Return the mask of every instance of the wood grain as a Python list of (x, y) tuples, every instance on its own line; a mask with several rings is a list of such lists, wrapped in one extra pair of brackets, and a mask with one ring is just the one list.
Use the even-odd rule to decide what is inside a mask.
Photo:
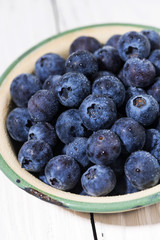
[[(124, 0), (121, 1), (117, 0), (108, 1), (104, 0), (68, 0), (65, 5), (65, 0), (57, 0), (58, 11), (59, 21), (60, 30), (63, 31), (67, 29), (75, 28), (80, 26), (111, 22), (131, 23), (148, 25), (152, 25), (156, 27), (160, 27), (158, 18), (159, 14), (159, 10), (158, 8), (159, 4), (159, 0), (150, 1), (142, 0), (140, 1), (136, 0), (132, 1)], [(153, 6), (154, 3), (154, 8)]]
[(159, 227), (160, 225), (160, 204), (155, 204), (155, 205), (147, 207), (137, 210), (129, 212), (116, 214), (94, 214), (97, 235), (99, 240), (110, 239), (114, 240), (119, 239), (130, 239), (128, 240), (137, 239), (148, 239), (146, 240), (152, 239), (156, 240), (159, 239), (160, 231)]

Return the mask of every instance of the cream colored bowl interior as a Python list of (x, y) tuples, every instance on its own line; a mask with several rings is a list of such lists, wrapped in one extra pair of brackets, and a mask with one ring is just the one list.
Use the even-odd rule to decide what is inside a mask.
[(108, 38), (114, 34), (122, 34), (130, 30), (141, 31), (141, 29), (136, 27), (128, 26), (103, 26), (101, 27), (90, 28), (79, 30), (74, 32), (68, 33), (52, 40), (50, 42), (46, 43), (35, 50), (22, 59), (13, 69), (8, 75), (5, 80), (2, 84), (0, 90), (0, 99), (1, 97), (0, 106), (0, 151), (7, 164), (22, 178), (30, 184), (43, 191), (56, 196), (67, 199), (72, 200), (83, 202), (106, 203), (127, 201), (141, 198), (146, 196), (151, 195), (160, 191), (160, 184), (154, 187), (147, 190), (138, 192), (133, 194), (129, 194), (121, 196), (109, 197), (93, 197), (83, 196), (61, 191), (53, 188), (42, 182), (20, 167), (20, 165), (14, 152), (9, 138), (6, 130), (6, 126), (5, 122), (8, 111), (11, 98), (10, 97), (10, 85), (14, 77), (22, 73), (30, 73), (34, 72), (34, 65), (37, 59), (41, 56), (46, 53), (52, 52), (57, 53), (66, 58), (68, 55), (68, 51), (69, 47), (73, 40), (79, 36), (83, 35), (96, 37), (100, 42), (105, 43)]

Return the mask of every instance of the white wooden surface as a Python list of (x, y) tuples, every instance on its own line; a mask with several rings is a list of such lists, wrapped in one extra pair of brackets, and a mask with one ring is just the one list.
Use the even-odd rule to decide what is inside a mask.
[[(48, 37), (58, 32), (81, 26), (100, 23), (113, 22), (123, 22), (138, 23), (160, 27), (159, 14), (160, 4), (159, 0), (133, 0), (114, 0), (110, 1), (102, 0), (23, 0), (0, 0), (0, 75), (10, 63), (22, 53), (35, 44)], [(28, 194), (17, 187), (0, 172), (0, 239), (7, 240), (49, 240), (53, 239), (58, 240), (63, 240), (82, 239), (87, 240), (94, 239), (90, 218), (90, 214), (78, 213), (66, 210), (42, 201)], [(156, 205), (132, 212), (120, 214), (94, 214), (94, 217), (97, 239), (102, 240), (143, 239), (148, 240), (150, 239), (155, 240), (159, 239), (160, 233), (160, 203)]]

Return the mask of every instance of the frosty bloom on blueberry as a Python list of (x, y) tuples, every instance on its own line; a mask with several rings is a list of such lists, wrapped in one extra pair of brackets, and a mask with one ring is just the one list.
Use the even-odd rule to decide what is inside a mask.
[(150, 47), (150, 43), (147, 37), (144, 35), (140, 33), (133, 31), (125, 33), (121, 36), (118, 42), (118, 51), (121, 58), (125, 61), (133, 57), (137, 57), (141, 59), (146, 58), (149, 56), (151, 45)]
[(132, 118), (138, 122), (145, 126), (150, 125), (155, 121), (158, 116), (159, 108), (158, 102), (150, 95), (144, 94), (145, 95), (141, 94), (143, 95), (138, 95), (133, 97), (129, 99), (126, 105), (126, 112), (127, 116)]
[(76, 38), (72, 43), (70, 47), (69, 52), (70, 54), (77, 51), (78, 50), (86, 50), (92, 53), (93, 53), (102, 46), (97, 39), (96, 39), (92, 37), (86, 36), (83, 36)]
[(91, 135), (88, 140), (87, 145), (87, 155), (90, 161), (94, 163), (94, 164), (103, 165), (109, 165), (115, 161), (118, 157), (120, 155), (121, 149), (121, 143), (119, 137), (113, 132), (109, 130), (99, 130)]
[(34, 72), (30, 73), (21, 73), (13, 79), (10, 87), (11, 101), (12, 99), (11, 109), (6, 118), (6, 129), (14, 144), (20, 166), (35, 176), (45, 184), (62, 191), (68, 191), (72, 193), (94, 197), (130, 194), (158, 185), (160, 178), (160, 111), (159, 107), (160, 99), (160, 35), (153, 30), (146, 29), (140, 32), (131, 31), (123, 34), (115, 34), (102, 43), (93, 36), (80, 36), (73, 41), (67, 50), (69, 54), (66, 59), (56, 53), (47, 53), (36, 60)]

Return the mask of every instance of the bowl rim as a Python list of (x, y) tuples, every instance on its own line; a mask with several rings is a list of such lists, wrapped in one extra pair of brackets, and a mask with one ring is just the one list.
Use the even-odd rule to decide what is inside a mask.
[[(139, 208), (145, 206), (160, 202), (160, 189), (158, 185), (149, 189), (141, 191), (147, 193), (145, 197), (140, 192), (119, 196), (118, 196), (120, 200), (123, 196), (128, 196), (126, 201), (113, 201), (116, 197), (109, 196), (103, 197), (91, 197), (78, 195), (71, 193), (66, 193), (73, 196), (78, 196), (79, 199), (73, 198), (72, 200), (67, 198), (54, 195), (40, 189), (29, 183), (20, 176), (15, 172), (13, 170), (7, 163), (0, 152), (0, 168), (5, 175), (14, 183), (19, 187), (24, 190), (33, 195), (45, 201), (52, 203), (74, 210), (82, 212), (105, 213), (111, 213), (122, 212)], [(3, 82), (8, 75), (17, 64), (30, 53), (47, 43), (55, 39), (66, 35), (72, 33), (82, 30), (91, 28), (108, 27), (113, 26), (132, 27), (155, 30), (155, 31), (160, 32), (160, 29), (155, 27), (143, 25), (128, 23), (105, 23), (99, 24), (92, 25), (76, 28), (57, 34), (46, 39), (33, 46), (33, 47), (26, 51), (10, 64), (9, 66), (0, 77), (0, 87)], [(61, 192), (63, 191), (57, 190), (54, 192)], [(150, 190), (154, 188), (154, 193)], [(35, 179), (36, 182), (41, 180)], [(52, 187), (46, 186), (50, 188)], [(108, 201), (104, 200), (108, 199)], [(31, 175), (30, 173), (27, 174)], [(34, 176), (31, 177), (35, 178)], [(83, 200), (86, 199), (87, 201)]]

